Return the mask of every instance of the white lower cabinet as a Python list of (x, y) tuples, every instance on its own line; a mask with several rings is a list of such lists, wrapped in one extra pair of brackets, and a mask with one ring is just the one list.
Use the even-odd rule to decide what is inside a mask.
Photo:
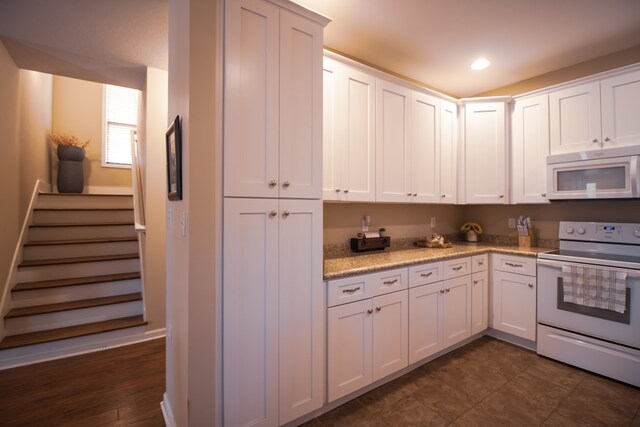
[(489, 293), (488, 254), (472, 256), (471, 296), (471, 333), (474, 335), (487, 329), (488, 328), (489, 306)]
[(224, 242), (225, 252), (223, 280), (223, 375), (224, 425), (237, 426), (251, 425), (270, 426), (283, 424), (322, 407), (324, 392), (324, 302), (322, 284), (322, 201), (226, 198), (224, 202)]
[(445, 348), (455, 344), (471, 336), (471, 277), (469, 275), (443, 281), (443, 307), (442, 311), (443, 315), (443, 343)]
[(530, 258), (513, 256), (493, 255), (492, 288), (493, 299), (492, 310), (493, 317), (492, 328), (523, 338), (534, 341), (536, 337), (536, 290), (537, 284), (535, 272), (535, 258)]
[(438, 282), (409, 289), (409, 363), (413, 364), (444, 349), (443, 342), (443, 333), (442, 329), (443, 317), (443, 304), (441, 295), (442, 287), (442, 282)]

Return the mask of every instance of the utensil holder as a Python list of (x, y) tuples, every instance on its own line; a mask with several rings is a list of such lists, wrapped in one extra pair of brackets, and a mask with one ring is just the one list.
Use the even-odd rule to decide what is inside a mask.
[(533, 247), (537, 246), (537, 238), (536, 234), (535, 229), (529, 227), (528, 232), (529, 234), (526, 236), (518, 236), (518, 246), (521, 247)]

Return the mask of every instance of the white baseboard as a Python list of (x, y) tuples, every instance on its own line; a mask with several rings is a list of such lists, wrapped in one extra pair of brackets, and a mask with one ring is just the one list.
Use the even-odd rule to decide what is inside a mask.
[(503, 341), (516, 345), (535, 352), (537, 349), (537, 345), (535, 341), (532, 341), (507, 333), (491, 328), (486, 330), (486, 335), (497, 339)]
[(164, 393), (162, 402), (160, 403), (164, 420), (167, 427), (176, 427), (176, 424), (168, 397), (166, 393)]
[(110, 349), (143, 342), (164, 337), (166, 333), (165, 328), (142, 332), (134, 334), (125, 329), (63, 340), (51, 343), (45, 343), (14, 349), (0, 350), (0, 370), (8, 369), (79, 355)]

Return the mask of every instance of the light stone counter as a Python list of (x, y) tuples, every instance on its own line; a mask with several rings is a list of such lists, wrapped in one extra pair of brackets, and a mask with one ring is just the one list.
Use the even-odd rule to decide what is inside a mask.
[(367, 273), (388, 269), (467, 256), (483, 254), (491, 252), (514, 255), (536, 257), (540, 253), (549, 251), (554, 249), (546, 247), (529, 247), (507, 246), (484, 244), (454, 244), (452, 248), (443, 249), (429, 248), (420, 248), (364, 254), (332, 259), (324, 259), (324, 279), (326, 280)]

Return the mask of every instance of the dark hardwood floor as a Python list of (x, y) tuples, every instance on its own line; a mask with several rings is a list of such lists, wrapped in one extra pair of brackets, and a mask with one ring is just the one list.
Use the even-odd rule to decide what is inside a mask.
[(165, 340), (162, 338), (138, 344), (27, 366), (0, 371), (0, 426), (143, 426), (147, 427), (164, 426), (160, 405), (165, 388)]

